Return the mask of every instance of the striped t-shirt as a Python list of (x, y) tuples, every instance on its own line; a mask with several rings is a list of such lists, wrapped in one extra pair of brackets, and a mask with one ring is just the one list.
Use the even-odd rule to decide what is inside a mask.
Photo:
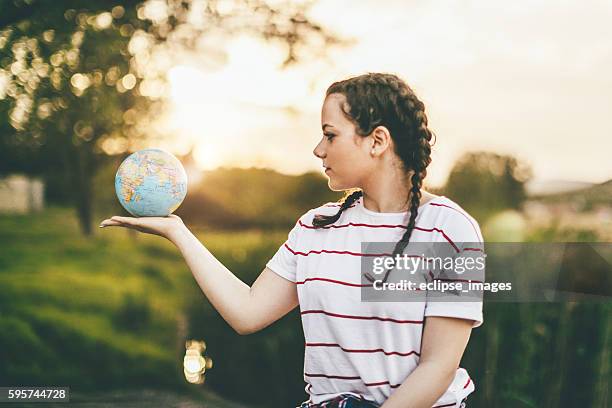
[[(354, 393), (381, 405), (418, 365), (425, 316), (444, 316), (474, 320), (473, 328), (483, 323), (482, 302), (361, 302), (362, 281), (361, 271), (362, 242), (397, 242), (405, 232), (409, 213), (378, 213), (365, 208), (361, 197), (331, 226), (315, 229), (311, 223), (315, 214), (336, 214), (339, 205), (329, 203), (304, 214), (290, 232), (287, 240), (268, 263), (267, 267), (284, 278), (297, 284), (298, 296), (305, 341), (304, 379), (311, 402), (318, 403), (344, 393)], [(445, 243), (452, 244), (483, 242), (482, 236), (477, 222), (457, 204), (448, 198), (440, 195), (420, 207), (410, 242)], [(453, 382), (436, 403), (434, 407), (453, 407), (474, 390), (474, 385), (464, 368), (458, 368)]]

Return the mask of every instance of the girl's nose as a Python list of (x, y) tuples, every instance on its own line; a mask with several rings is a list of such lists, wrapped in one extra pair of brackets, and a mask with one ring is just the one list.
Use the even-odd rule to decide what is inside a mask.
[(322, 141), (316, 145), (312, 153), (318, 158), (323, 159), (325, 156), (324, 149), (323, 151), (322, 145)]

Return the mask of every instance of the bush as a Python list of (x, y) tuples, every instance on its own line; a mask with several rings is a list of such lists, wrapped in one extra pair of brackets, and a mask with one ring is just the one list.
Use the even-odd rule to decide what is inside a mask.
[(113, 323), (117, 328), (132, 331), (141, 331), (151, 323), (151, 313), (149, 305), (146, 298), (130, 293), (124, 295), (122, 303), (115, 315), (114, 314)]

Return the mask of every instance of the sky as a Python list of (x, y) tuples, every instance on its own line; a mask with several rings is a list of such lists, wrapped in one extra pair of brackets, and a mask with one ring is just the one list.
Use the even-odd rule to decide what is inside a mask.
[(308, 15), (340, 36), (355, 40), (351, 46), (329, 49), (327, 61), (309, 60), (287, 70), (279, 68), (285, 56), (283, 48), (248, 37), (236, 37), (225, 43), (226, 64), (202, 64), (202, 58), (182, 57), (168, 73), (171, 89), (172, 108), (160, 121), (160, 128), (173, 136), (172, 149), (182, 154), (192, 143), (197, 164), (204, 170), (220, 166), (267, 167), (292, 175), (311, 170), (321, 171), (321, 163), (311, 152), (321, 136), (320, 110), (326, 88), (334, 81), (367, 72), (379, 71), (395, 73), (404, 78), (425, 103), (430, 126), (437, 136), (426, 181), (431, 186), (443, 185), (455, 160), (466, 151), (484, 150), (513, 155), (531, 165), (536, 180), (562, 180), (602, 182), (612, 178), (612, 48), (612, 1), (546, 1), (512, 2), (504, 1), (375, 1), (319, 0)]

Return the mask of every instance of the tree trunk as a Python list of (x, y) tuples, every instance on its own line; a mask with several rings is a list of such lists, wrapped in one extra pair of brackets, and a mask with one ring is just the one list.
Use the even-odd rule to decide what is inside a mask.
[(78, 218), (81, 231), (85, 236), (92, 236), (92, 199), (91, 176), (87, 175), (79, 175), (79, 185), (77, 195), (77, 202), (76, 202)]
[(74, 164), (73, 176), (75, 192), (75, 203), (81, 232), (86, 236), (91, 236), (93, 233), (92, 227), (93, 217), (93, 181), (95, 169), (93, 153), (90, 150), (90, 146), (84, 144), (76, 147), (74, 156), (75, 160)]

